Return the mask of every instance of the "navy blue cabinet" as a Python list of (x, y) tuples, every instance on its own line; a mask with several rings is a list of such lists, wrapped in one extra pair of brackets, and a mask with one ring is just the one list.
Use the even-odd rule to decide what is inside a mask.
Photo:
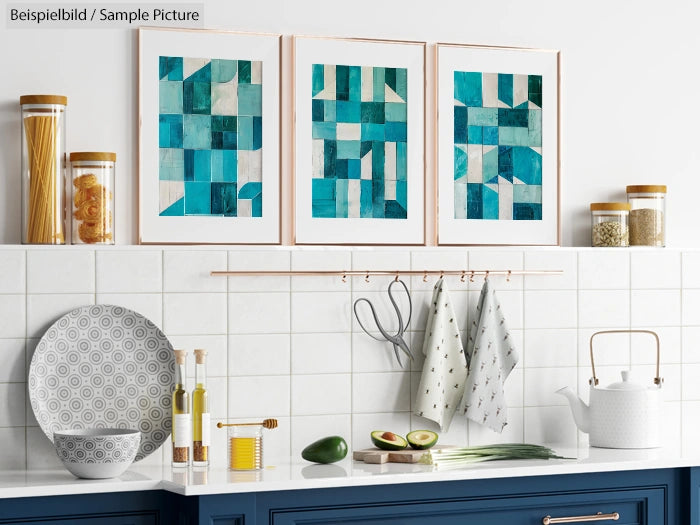
[(181, 496), (162, 491), (22, 498), (0, 500), (0, 525), (22, 523), (61, 525), (72, 524), (93, 525), (354, 525), (541, 525), (546, 518), (567, 518), (575, 516), (619, 516), (618, 520), (596, 521), (618, 525), (700, 525), (700, 467), (633, 471), (525, 477), (518, 478), (414, 483), (195, 496)]
[(0, 524), (67, 525), (167, 525), (185, 524), (183, 509), (176, 495), (163, 491), (142, 491), (117, 493), (20, 498), (0, 500)]
[(202, 496), (197, 500), (199, 523), (255, 525), (299, 525), (303, 524), (344, 525), (359, 523), (366, 525), (483, 525), (542, 525), (544, 517), (563, 518), (575, 516), (618, 515), (619, 519), (608, 523), (631, 525), (678, 525), (688, 523), (687, 472), (680, 468), (643, 471), (530, 477), (521, 478), (401, 484), (258, 493), (253, 495), (255, 508), (251, 509), (252, 500), (238, 497), (237, 501), (226, 495)]

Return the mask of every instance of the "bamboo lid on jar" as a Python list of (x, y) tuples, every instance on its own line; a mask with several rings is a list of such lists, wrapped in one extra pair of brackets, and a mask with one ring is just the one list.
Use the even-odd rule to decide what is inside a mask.
[(626, 188), (626, 193), (667, 193), (667, 185), (628, 185)]
[(629, 203), (617, 202), (606, 202), (602, 203), (590, 203), (590, 211), (628, 211), (631, 209), (631, 205)]
[(60, 95), (21, 95), (20, 98), (20, 105), (29, 104), (54, 104), (67, 105), (67, 97)]
[(195, 349), (194, 352), (196, 359), (196, 364), (204, 364), (206, 360), (207, 351), (204, 349)]
[(84, 161), (88, 160), (93, 161), (107, 161), (116, 162), (116, 153), (112, 152), (71, 152), (69, 157), (70, 161)]

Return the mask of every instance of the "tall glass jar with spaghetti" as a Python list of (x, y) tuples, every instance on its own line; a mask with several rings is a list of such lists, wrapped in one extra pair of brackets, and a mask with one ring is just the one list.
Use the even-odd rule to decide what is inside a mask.
[(65, 193), (65, 112), (67, 104), (67, 97), (58, 95), (22, 95), (20, 99), (22, 126), (21, 140), (22, 154), (21, 166), (22, 180), (22, 244), (65, 244)]
[(114, 244), (114, 232), (113, 228), (114, 212), (114, 191), (116, 154), (112, 152), (71, 152), (70, 157), (72, 180), (72, 228), (71, 239), (73, 244)]

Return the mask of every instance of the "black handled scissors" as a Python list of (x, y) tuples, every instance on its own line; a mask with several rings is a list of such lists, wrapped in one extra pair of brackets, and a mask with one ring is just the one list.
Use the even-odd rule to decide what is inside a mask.
[[(396, 334), (392, 335), (387, 332), (382, 325), (379, 320), (373, 304), (366, 298), (358, 298), (353, 305), (353, 310), (356, 318), (360, 326), (365, 333), (377, 341), (387, 341), (392, 343), (398, 364), (403, 368), (400, 351), (407, 355), (410, 360), (414, 359), (411, 351), (403, 336), (405, 331), (410, 323), (412, 312), (412, 304), (410, 294), (408, 288), (405, 283), (397, 278), (391, 281), (388, 287), (388, 293), (389, 299), (395, 310), (398, 320), (398, 329)], [(366, 302), (369, 306), (378, 330), (384, 339), (372, 335), (363, 325), (357, 312), (357, 305), (361, 302)], [(404, 326), (404, 324), (400, 309), (393, 295), (392, 290), (393, 285), (398, 282), (402, 285), (406, 293), (408, 299), (409, 309), (408, 317)]]

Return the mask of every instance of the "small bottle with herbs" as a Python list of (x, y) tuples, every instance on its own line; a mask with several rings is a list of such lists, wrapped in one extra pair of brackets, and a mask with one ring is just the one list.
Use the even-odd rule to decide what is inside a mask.
[(208, 466), (209, 462), (208, 452), (210, 447), (211, 422), (209, 408), (209, 397), (206, 385), (206, 359), (207, 351), (203, 349), (195, 349), (195, 388), (192, 393), (193, 413), (193, 466)]
[(189, 464), (190, 448), (192, 437), (191, 417), (189, 395), (186, 388), (186, 350), (174, 350), (176, 358), (176, 381), (175, 388), (172, 395), (172, 467), (187, 467)]

